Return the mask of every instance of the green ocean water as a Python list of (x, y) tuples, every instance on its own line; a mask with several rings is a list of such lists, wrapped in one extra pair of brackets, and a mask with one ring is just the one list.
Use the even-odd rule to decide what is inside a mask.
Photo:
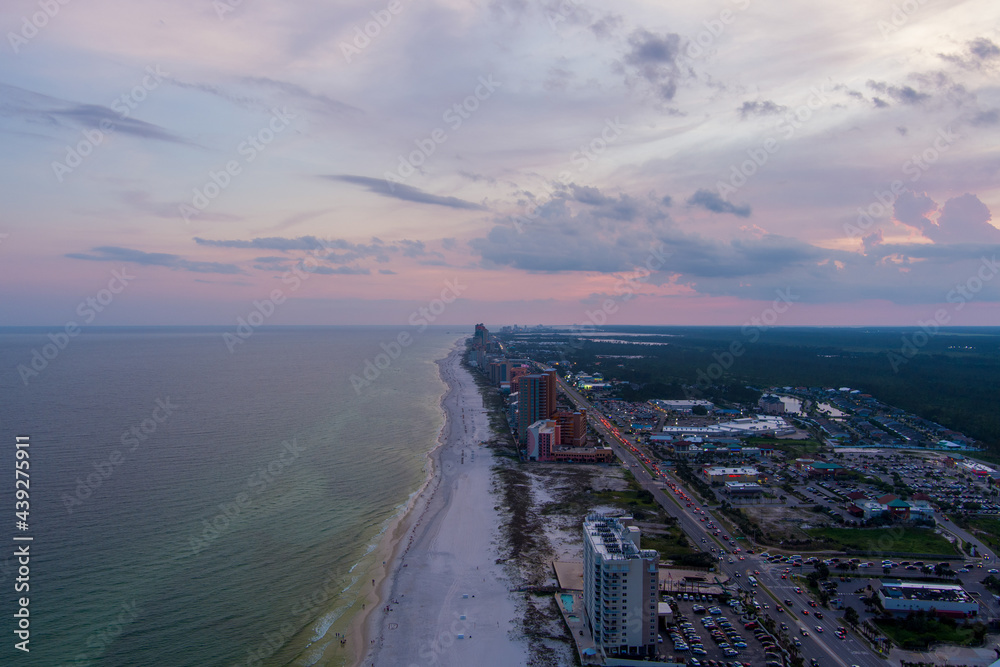
[[(101, 666), (310, 665), (357, 610), (371, 553), (389, 522), (425, 479), (424, 463), (443, 423), (439, 402), (445, 388), (436, 364), (466, 332), (458, 328), (431, 328), (421, 333), (399, 327), (263, 328), (230, 354), (218, 329), (188, 328), (95, 330), (78, 336), (26, 384), (17, 370), (50, 340), (44, 331), (0, 330), (0, 429), (4, 443), (26, 433), (31, 439), (32, 482), (31, 653), (22, 657), (7, 640), (0, 648), (1, 664)], [(381, 347), (406, 329), (415, 340), (371, 382), (355, 389), (350, 376), (362, 376), (368, 360), (385, 366)], [(13, 590), (12, 549), (0, 558), (0, 588)], [(3, 485), (0, 503), (13, 508), (12, 485)], [(13, 479), (13, 457), (4, 457), (1, 473)], [(13, 619), (5, 607), (6, 636), (12, 637)]]

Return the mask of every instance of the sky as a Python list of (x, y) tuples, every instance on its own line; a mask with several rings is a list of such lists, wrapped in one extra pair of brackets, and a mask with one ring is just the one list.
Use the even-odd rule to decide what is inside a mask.
[(1000, 5), (993, 0), (644, 2), (404, 0), (353, 2), (234, 0), (152, 0), (140, 3), (104, 0), (8, 0), (0, 4), (0, 190), (0, 325), (230, 325), (249, 318), (269, 324), (541, 324), (774, 325), (1000, 325)]

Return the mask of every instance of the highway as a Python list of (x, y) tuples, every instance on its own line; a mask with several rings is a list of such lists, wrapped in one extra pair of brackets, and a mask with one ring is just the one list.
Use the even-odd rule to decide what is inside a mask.
[[(559, 377), (559, 387), (578, 407), (587, 409), (591, 425), (610, 445), (621, 462), (668, 513), (677, 519), (679, 526), (694, 544), (708, 551), (711, 546), (728, 554), (725, 560), (717, 561), (722, 581), (732, 580), (743, 590), (752, 591), (759, 602), (770, 607), (761, 613), (789, 626), (791, 642), (797, 637), (801, 643), (800, 651), (807, 666), (814, 657), (820, 666), (836, 665), (840, 667), (883, 667), (886, 661), (868, 648), (867, 642), (850, 631), (843, 640), (836, 637), (839, 613), (810, 607), (806, 589), (801, 593), (795, 593), (796, 583), (791, 579), (781, 579), (782, 571), (789, 566), (771, 564), (760, 558), (760, 554), (733, 553), (734, 548), (719, 539), (728, 533), (707, 508), (700, 508), (699, 503), (688, 499), (690, 495), (680, 480), (662, 471), (638, 445), (623, 435), (581, 395)], [(746, 578), (754, 572), (760, 586), (753, 588)], [(711, 522), (721, 534), (717, 538), (708, 527)], [(824, 613), (823, 619), (814, 618), (816, 609)], [(775, 611), (778, 604), (787, 609), (781, 613)], [(790, 609), (784, 602), (785, 598), (793, 601)], [(825, 629), (821, 634), (816, 631), (817, 624)], [(700, 509), (706, 511), (704, 515), (694, 512)], [(803, 629), (808, 632), (808, 636), (800, 636)], [(679, 491), (671, 491), (670, 485), (675, 486)], [(730, 555), (734, 562), (727, 562)]]

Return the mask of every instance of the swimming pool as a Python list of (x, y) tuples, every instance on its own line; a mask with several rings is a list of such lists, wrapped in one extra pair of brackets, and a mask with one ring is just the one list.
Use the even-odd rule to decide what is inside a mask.
[(573, 610), (573, 596), (570, 594), (561, 594), (560, 596), (562, 600), (564, 608), (566, 609), (566, 611), (571, 613)]

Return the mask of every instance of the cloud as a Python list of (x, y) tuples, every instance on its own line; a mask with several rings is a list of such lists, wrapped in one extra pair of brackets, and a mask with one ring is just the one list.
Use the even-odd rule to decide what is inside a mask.
[[(629, 271), (644, 263), (654, 248), (662, 248), (670, 257), (664, 275), (679, 274), (681, 281), (705, 277), (761, 275), (794, 265), (827, 258), (830, 252), (797, 240), (768, 233), (747, 235), (727, 243), (686, 233), (671, 221), (662, 202), (650, 200), (632, 200), (636, 214), (627, 220), (615, 220), (603, 215), (600, 207), (574, 207), (571, 187), (564, 194), (540, 206), (534, 219), (518, 228), (501, 219), (484, 237), (471, 240), (470, 247), (481, 256), (486, 267), (506, 266), (534, 272), (560, 272), (575, 271), (609, 273)], [(588, 198), (595, 201), (617, 201), (598, 191), (588, 191)]]
[(745, 120), (748, 116), (753, 115), (757, 116), (778, 114), (788, 109), (785, 106), (776, 104), (775, 102), (768, 100), (763, 101), (745, 101), (738, 110), (740, 112), (741, 118)]
[(644, 29), (637, 29), (630, 36), (628, 41), (629, 49), (624, 58), (624, 62), (632, 67), (635, 73), (651, 85), (660, 99), (667, 101), (672, 100), (675, 95), (680, 71), (677, 61), (681, 44), (681, 37), (675, 33), (657, 34)]
[[(871, 89), (879, 93), (885, 94), (896, 101), (903, 104), (910, 105), (916, 105), (929, 100), (931, 96), (926, 93), (920, 92), (908, 85), (900, 86), (896, 86), (881, 82), (869, 80), (866, 85)], [(878, 98), (874, 98), (876, 105), (880, 107), (889, 105)]]
[(325, 175), (321, 178), (350, 183), (362, 186), (370, 191), (383, 196), (408, 201), (468, 210), (487, 210), (484, 206), (453, 197), (440, 196), (427, 193), (417, 188), (399, 183), (390, 183), (386, 180), (354, 175)]
[(972, 125), (980, 127), (990, 125), (996, 125), (1000, 120), (1000, 110), (996, 109), (990, 109), (976, 113), (971, 120)]
[(608, 39), (614, 35), (623, 25), (624, 21), (621, 15), (610, 13), (592, 23), (589, 28), (598, 39)]
[(298, 84), (264, 77), (257, 76), (255, 77), (246, 77), (242, 80), (248, 83), (271, 89), (278, 92), (282, 101), (294, 100), (299, 102), (298, 107), (304, 106), (322, 114), (331, 115), (341, 115), (360, 111), (358, 108), (341, 102), (321, 93), (315, 93)]
[(247, 286), (251, 286), (253, 283), (247, 281), (239, 280), (232, 280), (228, 281), (220, 280), (208, 280), (197, 278), (192, 280), (197, 283), (212, 284), (230, 285)]
[(190, 144), (188, 141), (176, 135), (157, 125), (129, 117), (123, 117), (120, 113), (102, 105), (79, 104), (69, 108), (49, 111), (53, 115), (69, 119), (84, 127), (128, 135), (140, 138), (162, 141), (171, 143)]
[(575, 184), (570, 184), (569, 188), (573, 196), (573, 199), (578, 202), (597, 206), (605, 204), (608, 200), (606, 196), (602, 194), (598, 188), (587, 186), (579, 186)]
[(710, 211), (718, 213), (729, 213), (741, 217), (750, 217), (752, 208), (748, 205), (736, 206), (722, 199), (717, 193), (704, 189), (699, 189), (685, 202), (689, 205), (698, 206)]
[[(130, 190), (119, 194), (119, 200), (133, 209), (156, 217), (168, 219), (178, 219), (181, 204), (190, 205), (190, 202), (160, 202), (154, 201), (150, 193), (138, 190)], [(226, 222), (238, 221), (243, 220), (242, 216), (206, 210), (197, 212), (199, 219)]]
[(399, 244), (402, 252), (405, 256), (413, 258), (426, 254), (426, 247), (423, 241), (401, 240)]
[(163, 142), (190, 145), (194, 144), (160, 126), (130, 117), (103, 105), (87, 104), (50, 96), (0, 82), (0, 99), (5, 100), (0, 110), (0, 116), (17, 117), (35, 124), (43, 124), (51, 127), (65, 126), (67, 121), (77, 126)]
[(973, 56), (982, 61), (994, 59), (1000, 57), (1000, 48), (990, 40), (986, 38), (980, 37), (970, 41), (968, 45), (969, 51)]
[(966, 53), (961, 55), (955, 54), (938, 54), (941, 58), (968, 70), (980, 70), (989, 65), (1000, 57), (1000, 48), (988, 38), (980, 37), (971, 40), (966, 43)]
[(930, 219), (929, 215), (937, 211), (937, 204), (928, 196), (924, 193), (917, 193), (908, 190), (901, 193), (894, 204), (894, 218), (900, 222), (917, 229), (922, 232), (934, 226), (934, 223)]
[[(268, 112), (274, 105), (292, 105), (295, 111), (303, 109), (321, 116), (332, 116), (341, 117), (349, 113), (355, 114), (360, 113), (360, 109), (341, 102), (321, 93), (315, 93), (298, 84), (259, 76), (247, 76), (221, 83), (193, 82), (183, 81), (172, 76), (164, 78), (166, 82), (178, 88), (191, 90), (219, 98), (244, 110)], [(248, 89), (250, 94), (235, 91), (241, 88)]]
[(597, 217), (628, 221), (634, 220), (639, 213), (639, 207), (637, 201), (627, 194), (619, 194), (617, 198), (608, 196), (600, 192), (599, 188), (588, 186), (579, 186), (572, 182), (564, 187), (560, 186), (559, 197), (594, 207), (593, 214)]
[[(997, 237), (996, 242), (992, 244), (970, 243), (935, 244), (920, 243), (910, 244), (883, 244), (873, 248), (878, 252), (871, 253), (867, 256), (879, 260), (889, 257), (900, 258), (905, 264), (916, 260), (930, 260), (931, 265), (936, 266), (947, 265), (970, 260), (980, 260), (984, 257), (1000, 254), (1000, 237)], [(936, 269), (932, 269), (928, 272), (932, 278), (939, 278), (939, 274), (935, 273)]]
[(862, 237), (863, 247), (866, 255), (871, 253), (868, 252), (882, 243), (884, 239), (883, 230), (879, 229), (872, 233)]
[(160, 266), (172, 269), (203, 273), (240, 274), (245, 272), (234, 264), (229, 264), (188, 260), (177, 255), (164, 253), (149, 253), (138, 250), (113, 246), (99, 246), (91, 249), (94, 254), (76, 253), (71, 253), (64, 255), (70, 258), (83, 260), (113, 262), (127, 262), (147, 266)]
[(1000, 243), (1000, 230), (989, 223), (992, 217), (989, 208), (973, 194), (967, 193), (960, 196), (952, 198), (945, 202), (937, 222), (941, 232), (935, 240), (946, 240), (950, 242), (970, 243), (985, 242)]
[(247, 248), (288, 251), (295, 250), (314, 250), (328, 247), (315, 236), (303, 236), (295, 238), (273, 237), (256, 238), (251, 240), (211, 240), (198, 237), (194, 237), (194, 241), (199, 245), (212, 247), (229, 248)]
[(939, 244), (986, 243), (1000, 243), (1000, 229), (990, 224), (992, 216), (988, 207), (973, 194), (967, 193), (947, 200), (941, 208), (936, 220), (931, 219), (932, 214), (938, 212), (938, 205), (925, 193), (917, 194), (907, 191), (900, 194), (894, 209), (894, 216), (896, 220), (920, 231), (924, 237)]
[[(374, 237), (369, 244), (356, 243), (343, 239), (323, 239), (308, 235), (295, 238), (275, 237), (254, 238), (249, 240), (233, 239), (216, 240), (194, 237), (194, 241), (199, 245), (219, 248), (273, 250), (285, 252), (306, 251), (313, 253), (314, 258), (323, 259), (334, 264), (345, 264), (364, 258), (372, 258), (381, 263), (388, 262), (390, 254), (397, 253), (410, 258), (429, 256), (441, 257), (439, 252), (428, 250), (424, 241), (404, 239), (387, 243)], [(287, 261), (287, 258), (275, 257), (257, 258), (257, 262), (276, 261)]]
[(324, 275), (369, 275), (371, 271), (367, 268), (344, 266), (334, 268), (323, 266), (316, 266), (311, 268), (302, 266), (302, 271)]

